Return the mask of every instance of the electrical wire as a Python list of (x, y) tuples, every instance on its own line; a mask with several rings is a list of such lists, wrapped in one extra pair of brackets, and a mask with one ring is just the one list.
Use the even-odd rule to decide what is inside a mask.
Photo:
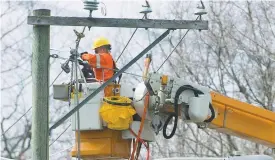
[(68, 51), (64, 51), (52, 48), (49, 49), (51, 50), (61, 52), (70, 52)]
[[(53, 140), (49, 145), (50, 148), (69, 128), (72, 125), (70, 124), (64, 129), (64, 131), (57, 136), (57, 138)], [(65, 151), (65, 150), (62, 151), (57, 153), (61, 153), (62, 152)], [(31, 158), (28, 158), (28, 160), (31, 160)], [(54, 155), (50, 155), (50, 157)], [(70, 148), (72, 148), (71, 146)], [(57, 154), (56, 152), (55, 154)], [(69, 148), (68, 148), (69, 149)], [(66, 150), (67, 150), (67, 149)]]
[[(74, 145), (67, 148), (60, 151), (54, 153), (48, 156), (50, 157), (54, 156), (68, 150), (74, 147), (74, 146)], [(29, 160), (31, 160), (31, 158), (26, 159)], [(11, 159), (6, 159), (9, 160), (13, 160)], [(5, 158), (4, 160), (6, 160)]]
[(5, 134), (16, 124), (30, 111), (32, 107), (30, 107), (26, 112), (13, 123), (8, 129), (4, 131), (4, 134), (3, 132), (1, 136), (3, 136)]
[(134, 32), (132, 34), (130, 38), (126, 44), (122, 51), (118, 57), (116, 61), (117, 62), (120, 58), (126, 49), (131, 40), (135, 34), (138, 28), (136, 28)]
[(66, 58), (62, 57), (57, 54), (51, 54), (50, 57), (57, 59), (67, 60), (69, 58)]
[[(3, 136), (5, 134), (14, 126), (29, 112), (32, 108), (31, 106), (29, 109), (28, 107), (28, 110), (20, 117), (5, 131), (3, 132), (1, 136)], [(63, 133), (59, 135), (50, 145), (50, 146), (62, 136), (62, 134), (64, 134), (71, 124), (64, 130), (66, 131), (61, 132)], [(63, 69), (56, 77), (50, 85), (49, 88), (51, 87), (61, 74), (63, 71)], [(7, 160), (9, 160), (8, 158)], [(1, 158), (2, 160), (2, 157)]]
[[(59, 134), (57, 138), (53, 140), (53, 142), (48, 146), (50, 147), (64, 134), (69, 128), (71, 125), (70, 123), (61, 134)], [(61, 150), (63, 151), (55, 153), (51, 155), (50, 156), (50, 157), (54, 155), (65, 151), (69, 149), (73, 147), (74, 146), (71, 147), (66, 149), (66, 150)], [(28, 158), (28, 160), (31, 160), (31, 158)]]
[(61, 71), (56, 77), (50, 85), (49, 88), (51, 87), (58, 78), (63, 72), (63, 70), (61, 70)]
[[(189, 31), (189, 29), (181, 39), (179, 42), (172, 51), (162, 64), (157, 71), (160, 69), (169, 58), (183, 39), (187, 34)], [(126, 45), (116, 61), (116, 63), (124, 52), (126, 48), (132, 39), (136, 32), (138, 28), (136, 28)], [(33, 107), (30, 107), (16, 122), (5, 131), (2, 135), (4, 134), (17, 123), (18, 123), (20, 119), (24, 117), (30, 110)], [(54, 140), (50, 145), (50, 146), (58, 140), (68, 129), (71, 125), (71, 124)], [(52, 84), (53, 86), (53, 84), (61, 74), (64, 71), (62, 70), (55, 79), (50, 86), (50, 88)], [(80, 38), (78, 42), (77, 40), (76, 49), (78, 49), (79, 44), (80, 40)], [(130, 73), (125, 72), (126, 74), (130, 74), (136, 76), (138, 75)], [(85, 26), (84, 28), (82, 34), (85, 30)], [(144, 144), (145, 146), (147, 145), (145, 144)], [(140, 77), (142, 77), (141, 75)], [(79, 117), (78, 118), (79, 120)], [(148, 150), (149, 152), (149, 149)], [(79, 153), (79, 150), (78, 151)]]
[[(124, 47), (122, 51), (118, 57), (116, 61), (117, 62), (120, 58), (121, 56), (124, 52), (132, 39), (138, 29), (137, 27), (132, 34), (130, 38)], [(141, 18), (144, 19), (145, 15)]]
[[(30, 111), (32, 107), (29, 107), (31, 108), (27, 108), (29, 109), (19, 118), (5, 131), (4, 132), (2, 135), (3, 136), (7, 132), (16, 124)], [(51, 87), (61, 74), (62, 74), (63, 70), (61, 70), (61, 71), (53, 81), (50, 85), (49, 87)], [(140, 77), (142, 78), (143, 76), (137, 74), (126, 72), (123, 73), (134, 76)], [(137, 101), (135, 102), (142, 101), (148, 92), (139, 100), (135, 100)], [(56, 139), (51, 145), (57, 140), (59, 139)], [(58, 137), (59, 138), (61, 135)], [(67, 129), (68, 127), (69, 127), (68, 125)], [(66, 130), (64, 132), (67, 130), (66, 128)]]
[[(136, 137), (137, 141), (138, 141), (144, 145), (147, 151), (147, 155), (146, 160), (149, 160), (150, 154), (149, 145), (145, 143), (145, 141), (139, 137), (138, 138), (138, 134), (137, 136), (134, 131), (130, 128), (131, 129), (129, 129), (132, 134)], [(131, 158), (133, 158), (132, 156)]]
[[(3, 132), (1, 136), (3, 136), (5, 134), (14, 126), (29, 112), (32, 108), (31, 106), (29, 109), (28, 107), (28, 110), (14, 122), (8, 129)], [(51, 87), (53, 84), (58, 78), (62, 73), (64, 71), (62, 70), (57, 76), (54, 80), (49, 87)], [(131, 74), (130, 75), (142, 77), (142, 76), (136, 74), (124, 72), (127, 74)], [(140, 101), (146, 96), (144, 94), (144, 96)]]
[(49, 156), (50, 157), (54, 156), (68, 150), (74, 147), (75, 146), (70, 146), (72, 147), (69, 147), (60, 151), (54, 153)]
[[(176, 45), (174, 48), (164, 61), (157, 70), (158, 72), (159, 70), (162, 66), (163, 66), (173, 53), (180, 44), (190, 30), (189, 28), (180, 40)], [(198, 20), (199, 16), (195, 19)]]
[[(190, 90), (194, 92), (196, 98), (197, 96), (198, 98), (199, 94), (205, 94), (201, 91), (196, 89), (191, 86), (187, 85), (183, 85), (176, 91), (174, 101), (174, 107), (175, 113), (170, 114), (168, 118), (166, 120), (163, 127), (163, 134), (164, 138), (169, 139), (173, 137), (177, 128), (178, 118), (179, 114), (178, 111), (178, 104), (179, 98), (182, 92), (187, 91), (185, 90)], [(172, 131), (169, 136), (167, 135), (166, 130), (168, 125), (170, 121), (174, 116), (174, 125)], [(211, 117), (208, 119), (203, 122), (205, 122), (209, 123), (210, 122), (215, 118), (215, 112), (211, 103), (209, 103), (209, 107), (211, 111)]]
[[(14, 126), (29, 112), (32, 108), (33, 107), (29, 107), (25, 113), (22, 113), (24, 114), (20, 116), (9, 128), (4, 131), (1, 135), (2, 136), (5, 134)], [(50, 85), (49, 88), (52, 86), (55, 81), (56, 81), (63, 71), (64, 70), (62, 70), (53, 81)]]
[[(19, 119), (18, 118), (16, 122), (13, 123), (15, 124), (12, 124), (2, 135), (3, 137), (3, 134), (4, 134), (10, 130), (14, 125), (18, 123), (20, 119), (21, 119), (29, 112), (32, 107), (30, 107)], [(127, 72), (123, 72), (126, 74), (138, 77), (141, 77), (142, 79), (143, 76), (136, 74)], [(54, 80), (51, 84), (50, 86), (50, 88), (53, 84), (61, 74), (63, 71), (63, 69)], [(134, 101), (137, 102), (142, 101), (148, 92), (146, 92), (141, 99), (137, 100)]]
[(64, 133), (68, 130), (71, 125), (70, 123), (61, 134), (49, 145), (49, 147), (53, 145)]

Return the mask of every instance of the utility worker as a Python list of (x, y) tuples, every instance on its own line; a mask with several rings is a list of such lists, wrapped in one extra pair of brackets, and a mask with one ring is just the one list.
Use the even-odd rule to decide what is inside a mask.
[(111, 45), (109, 41), (105, 38), (98, 38), (94, 43), (93, 48), (95, 52), (95, 54), (90, 54), (86, 52), (82, 53), (81, 54), (81, 59), (85, 61), (88, 61), (89, 65), (93, 68), (95, 74), (95, 78), (99, 81), (103, 81), (104, 82), (108, 80), (114, 75), (116, 67), (116, 65), (110, 52), (111, 50)]

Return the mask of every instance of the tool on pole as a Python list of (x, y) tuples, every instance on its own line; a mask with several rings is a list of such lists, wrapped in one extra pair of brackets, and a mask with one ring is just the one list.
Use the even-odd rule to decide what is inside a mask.
[(145, 67), (143, 75), (143, 80), (146, 81), (149, 69), (152, 59), (152, 55), (151, 54), (147, 54), (145, 60), (144, 65)]
[[(77, 36), (76, 41), (75, 49), (71, 49), (70, 52), (70, 56), (68, 60), (62, 64), (61, 65), (62, 70), (66, 72), (66, 73), (70, 73), (71, 71), (71, 77), (69, 85), (69, 93), (68, 97), (69, 107), (71, 104), (71, 96), (73, 85), (74, 87), (74, 92), (75, 96), (74, 96), (76, 104), (77, 105), (79, 104), (78, 91), (78, 74), (79, 62), (84, 65), (84, 62), (81, 61), (77, 58), (79, 57), (78, 50), (81, 39), (85, 37), (84, 33), (86, 27), (84, 27), (81, 33), (75, 30), (73, 30), (76, 36)], [(78, 137), (78, 159), (80, 159), (80, 129), (79, 131), (80, 126), (80, 122), (79, 111), (77, 111), (77, 115)], [(72, 65), (71, 63), (71, 70), (69, 64), (71, 61)]]

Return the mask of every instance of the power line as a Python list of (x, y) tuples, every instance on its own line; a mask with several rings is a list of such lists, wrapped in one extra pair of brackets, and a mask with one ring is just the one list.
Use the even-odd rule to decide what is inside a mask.
[[(66, 151), (74, 147), (75, 146), (71, 146), (67, 148), (60, 151), (54, 153), (48, 156), (51, 157), (61, 153)], [(14, 160), (12, 159), (2, 159), (5, 160)], [(31, 158), (27, 159), (30, 160), (31, 160)], [(1, 156), (1, 158), (2, 158), (2, 157)]]
[(54, 156), (65, 151), (67, 151), (67, 150), (72, 148), (73, 147), (75, 146), (70, 146), (72, 147), (69, 147), (65, 149), (54, 153), (50, 155), (50, 157)]
[(56, 77), (50, 85), (49, 88), (53, 85), (53, 84), (58, 78), (62, 73), (63, 71), (62, 69), (61, 71)]
[(117, 59), (116, 62), (120, 59), (121, 56), (124, 52), (131, 40), (135, 34), (138, 28), (136, 28), (134, 32), (132, 34), (130, 38), (125, 46)]
[[(14, 126), (29, 112), (32, 108), (33, 107), (29, 107), (27, 111), (14, 122), (8, 129), (4, 131), (4, 134), (3, 132), (1, 136), (3, 136), (5, 134)], [(61, 74), (63, 71), (63, 69), (57, 76), (51, 84), (50, 83), (49, 89)]]
[[(29, 109), (19, 118), (5, 131), (4, 132), (2, 135), (2, 136), (7, 132), (16, 124), (30, 111), (32, 107), (29, 107), (31, 108), (27, 108)], [(58, 138), (53, 141), (50, 145), (50, 146), (57, 140), (62, 136), (62, 133), (63, 135), (65, 131), (66, 132), (70, 126), (70, 124), (58, 137)], [(137, 74), (131, 73), (124, 71), (124, 73), (130, 75), (138, 77), (141, 77), (142, 79), (143, 76)], [(50, 85), (49, 87), (51, 87), (61, 74), (62, 74), (63, 70), (61, 70), (61, 71), (53, 81)], [(185, 37), (183, 37), (174, 49), (166, 59), (167, 60), (173, 52), (178, 45), (182, 40)], [(161, 64), (160, 69), (161, 67), (166, 61), (164, 61), (162, 65)], [(142, 100), (145, 96), (146, 94), (140, 99)], [(184, 36), (188, 33), (186, 31), (186, 34)]]
[(71, 52), (69, 51), (63, 51), (58, 49), (50, 48), (50, 50), (61, 52)]
[(32, 107), (30, 107), (25, 113), (12, 124), (6, 131), (3, 132), (5, 133), (2, 133), (2, 136), (5, 134), (16, 124), (29, 112)]
[(67, 131), (71, 125), (70, 123), (61, 134), (49, 145), (49, 147), (53, 145), (53, 143), (54, 143)]
[[(157, 70), (158, 72), (159, 70), (165, 63), (170, 57), (174, 51), (175, 51), (178, 46), (182, 41), (190, 30), (189, 28), (184, 35), (177, 44), (168, 56), (160, 66)], [(197, 20), (199, 17), (199, 16), (195, 19)]]
[[(59, 134), (57, 138), (53, 140), (53, 141), (49, 146), (49, 147), (53, 145), (64, 133), (68, 130), (71, 125), (70, 123), (61, 134)], [(50, 156), (50, 157), (57, 154), (65, 151), (73, 147), (72, 145), (71, 147), (61, 151), (55, 153), (51, 155)], [(31, 160), (31, 158), (28, 158), (28, 160)]]
[[(1, 136), (3, 136), (5, 134), (14, 126), (29, 112), (32, 108), (31, 106), (29, 109), (28, 107), (28, 110), (14, 122), (8, 129), (3, 132)], [(51, 87), (61, 74), (62, 74), (63, 70), (62, 70), (53, 81), (49, 87)], [(124, 72), (124, 73), (135, 76), (142, 77), (142, 76), (136, 74)]]
[(172, 54), (176, 49), (181, 42), (185, 37), (189, 31), (188, 29), (185, 34), (180, 40), (171, 52), (160, 66), (157, 70), (158, 72), (159, 70), (166, 62), (170, 57)]
[[(121, 56), (124, 52), (130, 42), (135, 34), (138, 28), (136, 28), (134, 32), (132, 34), (130, 38), (123, 49), (116, 61), (117, 62), (120, 58)], [(145, 15), (142, 17), (142, 20), (145, 16)]]
[(69, 58), (66, 58), (62, 57), (57, 54), (52, 54), (49, 56), (56, 59), (67, 60)]

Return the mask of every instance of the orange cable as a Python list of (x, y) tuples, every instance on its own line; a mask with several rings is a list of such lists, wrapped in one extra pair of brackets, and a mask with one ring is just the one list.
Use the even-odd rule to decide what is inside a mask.
[[(147, 156), (146, 160), (149, 160), (150, 153), (149, 148), (149, 144), (148, 143), (146, 144), (144, 140), (139, 137), (138, 138), (138, 134), (137, 136), (131, 128), (129, 129), (132, 134), (136, 137), (137, 141), (141, 142), (145, 147), (147, 150)], [(131, 157), (132, 159), (132, 154)]]
[[(145, 98), (145, 102), (144, 109), (142, 117), (140, 126), (139, 131), (137, 136), (137, 140), (139, 140), (141, 135), (144, 124), (144, 122), (146, 117), (147, 109), (149, 105), (149, 94), (147, 91)], [(131, 160), (133, 160), (136, 150), (138, 142), (135, 142), (135, 143), (131, 156)]]

